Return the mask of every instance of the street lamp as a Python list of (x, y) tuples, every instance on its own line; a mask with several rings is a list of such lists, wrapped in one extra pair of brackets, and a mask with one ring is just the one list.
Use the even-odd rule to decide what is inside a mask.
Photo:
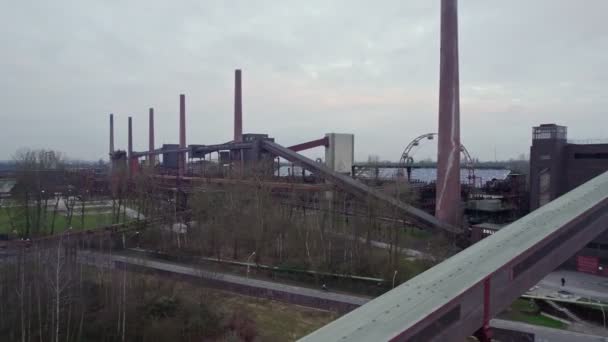
[[(140, 232), (135, 230), (134, 235), (133, 235), (127, 238), (125, 233), (122, 234), (122, 240), (123, 248), (126, 248), (126, 243), (131, 239), (135, 237), (139, 236)], [(138, 249), (139, 247), (139, 240), (138, 242)]]
[(392, 288), (396, 287), (395, 286), (395, 280), (398, 273), (397, 269), (396, 271), (395, 269), (392, 281)]
[(247, 259), (247, 271), (246, 269), (247, 274), (247, 278), (249, 278), (250, 266), (250, 260), (254, 255), (255, 257), (256, 252), (254, 250), (251, 255), (250, 254), (248, 258)]
[(605, 330), (606, 328), (606, 315), (604, 307), (604, 305), (600, 300), (596, 299), (595, 300), (598, 304), (600, 307), (602, 311), (603, 319), (603, 324)]

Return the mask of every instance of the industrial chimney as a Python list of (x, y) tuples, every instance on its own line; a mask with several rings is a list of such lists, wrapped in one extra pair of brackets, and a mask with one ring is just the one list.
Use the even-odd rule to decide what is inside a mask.
[(459, 228), (462, 219), (460, 185), (460, 154), (461, 150), (460, 135), (459, 73), (458, 46), (457, 0), (441, 0), (441, 35), (440, 58), (439, 126), (438, 131), (438, 156), (436, 192), (436, 218)]
[(242, 128), (242, 99), (241, 76), (241, 70), (236, 68), (235, 73), (235, 78), (234, 101), (234, 142), (242, 142), (242, 138), (243, 133)]
[(179, 141), (179, 145), (180, 149), (178, 161), (178, 172), (179, 176), (183, 176), (185, 171), (186, 165), (186, 152), (182, 150), (186, 149), (186, 131), (185, 114), (186, 110), (185, 105), (185, 95), (180, 93), (180, 120)]
[(155, 141), (154, 132), (154, 110), (153, 108), (149, 108), (149, 149), (148, 162), (150, 167), (153, 167), (155, 163), (155, 158), (156, 158), (154, 154), (155, 144), (154, 139)]

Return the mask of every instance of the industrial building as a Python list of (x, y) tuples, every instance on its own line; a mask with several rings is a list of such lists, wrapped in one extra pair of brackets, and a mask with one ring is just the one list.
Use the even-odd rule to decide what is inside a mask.
[[(530, 209), (534, 210), (608, 170), (608, 142), (590, 140), (586, 141), (572, 141), (567, 139), (567, 127), (554, 124), (543, 124), (532, 129), (532, 143), (530, 151)], [(575, 268), (580, 271), (608, 276), (608, 233), (604, 233), (584, 248), (573, 258), (566, 263), (567, 267)]]

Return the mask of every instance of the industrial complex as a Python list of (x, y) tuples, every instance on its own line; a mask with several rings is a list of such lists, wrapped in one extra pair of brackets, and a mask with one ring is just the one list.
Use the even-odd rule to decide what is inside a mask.
[[(552, 323), (575, 326), (564, 337), (576, 330), (607, 336), (604, 300), (567, 292), (565, 275), (549, 297), (533, 291), (556, 269), (576, 275), (608, 278), (608, 141), (569, 141), (567, 126), (540, 122), (532, 129), (529, 158), (519, 164), (478, 162), (473, 145), (465, 147), (460, 138), (460, 97), (457, 0), (442, 0), (438, 125), (407, 139), (403, 152), (392, 161), (355, 161), (356, 135), (330, 126), (308, 140), (287, 147), (270, 132), (249, 132), (244, 122), (243, 83), (247, 81), (243, 69), (234, 70), (233, 132), (231, 141), (199, 141), (200, 137), (186, 136), (189, 115), (186, 93), (175, 97), (175, 120), (179, 122), (178, 141), (159, 144), (155, 138), (155, 109), (149, 107), (148, 122), (135, 122), (131, 116), (109, 113), (108, 155), (98, 165), (69, 165), (49, 151), (24, 156), (0, 171), (0, 268), (7, 281), (0, 280), (0, 317), (0, 335), (27, 342), (54, 333), (52, 341), (87, 340), (87, 317), (109, 317), (110, 327), (92, 319), (94, 329), (112, 331), (108, 341), (145, 340), (177, 321), (183, 340), (212, 340), (259, 341), (250, 317), (232, 306), (216, 315), (204, 302), (222, 292), (294, 305), (333, 313), (326, 321), (289, 335), (302, 341), (463, 341), (468, 338), (480, 341), (541, 341), (550, 333), (530, 330), (526, 324), (500, 322), (518, 301), (532, 302)], [(414, 160), (416, 148), (430, 141), (437, 141), (437, 162)], [(134, 151), (134, 124), (148, 127), (148, 150)], [(115, 145), (115, 126), (127, 125), (127, 146)], [(586, 320), (558, 305), (562, 298), (568, 308), (582, 306), (592, 312)], [(301, 153), (313, 149), (323, 150), (323, 158), (312, 159)], [(161, 327), (157, 332), (145, 330), (151, 321)], [(141, 315), (148, 323), (134, 323)], [(25, 316), (32, 317), (26, 330)], [(603, 326), (594, 320), (603, 316)], [(219, 292), (201, 293), (202, 288)], [(257, 303), (249, 309), (266, 305)]]

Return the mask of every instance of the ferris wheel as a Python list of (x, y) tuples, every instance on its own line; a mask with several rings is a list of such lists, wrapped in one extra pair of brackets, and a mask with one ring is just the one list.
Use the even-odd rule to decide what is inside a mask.
[[(439, 134), (435, 133), (426, 133), (415, 138), (407, 145), (402, 154), (399, 162), (400, 166), (399, 170), (399, 174), (403, 175), (402, 170), (412, 166), (414, 163), (413, 152), (423, 141), (428, 140), (433, 140)], [(463, 168), (467, 170), (467, 178), (470, 184), (474, 185), (475, 183), (474, 162), (465, 146), (461, 144), (460, 149), (462, 156), (463, 164)]]

